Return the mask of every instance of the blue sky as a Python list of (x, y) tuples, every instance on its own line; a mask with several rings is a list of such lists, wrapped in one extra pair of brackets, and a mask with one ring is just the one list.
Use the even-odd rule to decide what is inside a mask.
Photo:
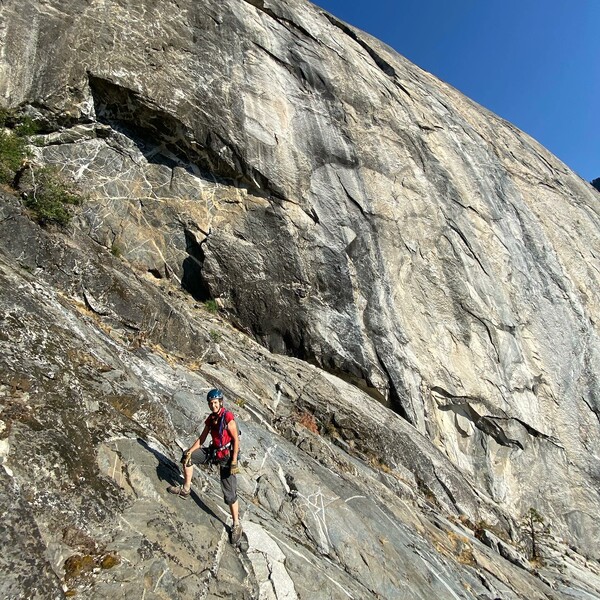
[(587, 181), (600, 177), (600, 0), (372, 0), (368, 2), (355, 0), (317, 0), (317, 4), (348, 23), (366, 31), (385, 42), (414, 63), (455, 87), (474, 100), (512, 123), (536, 139)]

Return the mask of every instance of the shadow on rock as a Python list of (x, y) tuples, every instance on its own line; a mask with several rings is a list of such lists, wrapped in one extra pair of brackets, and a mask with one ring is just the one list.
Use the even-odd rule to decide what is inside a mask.
[[(182, 483), (181, 478), (181, 473), (178, 464), (154, 448), (148, 445), (146, 441), (141, 438), (137, 438), (137, 442), (146, 450), (155, 456), (158, 462), (156, 469), (156, 473), (159, 480), (171, 485), (178, 485)], [(189, 498), (193, 500), (198, 506), (202, 510), (206, 513), (222, 523), (225, 527), (227, 523), (207, 506), (192, 488)]]

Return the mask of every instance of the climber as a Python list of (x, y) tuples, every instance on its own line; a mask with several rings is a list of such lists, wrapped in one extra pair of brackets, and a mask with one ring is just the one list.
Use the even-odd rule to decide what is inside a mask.
[[(205, 421), (203, 431), (193, 445), (183, 453), (181, 460), (184, 472), (184, 484), (170, 486), (167, 491), (182, 498), (187, 498), (191, 492), (191, 483), (193, 472), (193, 464), (200, 465), (218, 464), (220, 469), (220, 480), (225, 502), (229, 506), (233, 523), (231, 531), (231, 543), (236, 546), (241, 539), (242, 529), (239, 519), (239, 508), (237, 496), (237, 482), (236, 475), (240, 472), (237, 461), (239, 450), (239, 436), (233, 413), (225, 409), (223, 405), (223, 393), (217, 389), (211, 389), (207, 395), (207, 402), (211, 412)], [(208, 447), (201, 447), (210, 432), (211, 442)]]

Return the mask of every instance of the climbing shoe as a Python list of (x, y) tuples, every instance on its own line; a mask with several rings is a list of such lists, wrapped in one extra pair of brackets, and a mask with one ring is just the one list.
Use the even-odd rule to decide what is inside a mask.
[(231, 541), (232, 545), (236, 546), (240, 543), (242, 536), (243, 531), (240, 523), (238, 522), (232, 527), (231, 534)]
[(192, 491), (186, 491), (183, 486), (179, 485), (175, 486), (176, 485), (172, 486), (169, 486), (167, 489), (168, 492), (172, 494), (177, 495), (182, 498), (186, 498), (190, 496), (191, 492)]

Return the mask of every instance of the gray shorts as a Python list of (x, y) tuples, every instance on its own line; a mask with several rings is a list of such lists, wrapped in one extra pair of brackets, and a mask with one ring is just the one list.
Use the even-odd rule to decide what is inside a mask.
[[(219, 466), (220, 474), (220, 481), (225, 503), (232, 506), (237, 500), (237, 480), (236, 476), (231, 474), (230, 469), (231, 458), (228, 458), (226, 462), (215, 462)], [(212, 454), (206, 446), (198, 449), (191, 454), (191, 463), (195, 465), (202, 465), (211, 464)]]

